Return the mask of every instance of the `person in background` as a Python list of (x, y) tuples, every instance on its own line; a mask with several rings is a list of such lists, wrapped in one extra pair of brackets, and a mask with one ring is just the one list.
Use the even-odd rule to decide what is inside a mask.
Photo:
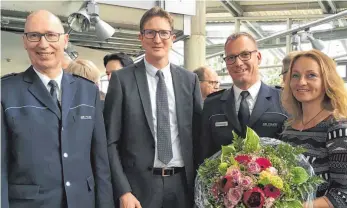
[(132, 59), (127, 55), (124, 53), (112, 53), (114, 54), (109, 54), (104, 57), (104, 65), (106, 69), (106, 73), (108, 77), (108, 80), (110, 80), (112, 72), (131, 65), (134, 63)]
[(63, 69), (67, 69), (69, 66), (73, 61), (69, 55), (67, 54), (69, 53), (64, 52), (64, 57), (62, 63), (62, 67)]
[(159, 7), (154, 7), (143, 14), (140, 23), (139, 39), (145, 52), (144, 59), (133, 65), (113, 72), (106, 97), (104, 114), (108, 143), (108, 151), (110, 162), (115, 199), (120, 199), (120, 208), (191, 208), (193, 204), (194, 176), (195, 176), (194, 163), (193, 144), (195, 133), (200, 132), (193, 127), (199, 127), (201, 110), (201, 95), (198, 77), (193, 73), (169, 62), (169, 53), (175, 39), (173, 19), (168, 12)]
[(113, 208), (114, 204), (109, 162), (107, 152), (107, 144), (98, 88), (89, 80), (64, 72), (62, 66), (64, 50), (68, 42), (68, 35), (64, 33), (64, 29), (58, 17), (45, 10), (40, 10), (30, 14), (27, 18), (24, 28), (23, 42), (26, 49), (32, 65), (24, 72), (3, 77), (1, 81), (1, 202), (1, 208), (35, 208), (39, 207), (60, 208), (66, 207), (101, 208)]
[(82, 59), (78, 59), (78, 60), (73, 61), (68, 68), (63, 71), (71, 73), (77, 75), (78, 75), (87, 79), (93, 82), (97, 85), (99, 85), (100, 79), (100, 71), (95, 64), (91, 61)]
[[(66, 70), (65, 68), (65, 71), (71, 73), (85, 78), (93, 82), (99, 87), (100, 81), (100, 71), (95, 64), (91, 61), (82, 59), (78, 59), (78, 60), (72, 62)], [(105, 97), (105, 93), (101, 91), (99, 91), (100, 95), (100, 99), (103, 107)]]
[(293, 57), (299, 53), (299, 51), (293, 51), (289, 53), (283, 58), (282, 63), (282, 67), (281, 74), (280, 74), (282, 77), (283, 81), (283, 85), (284, 85), (286, 77), (286, 75), (289, 70), (290, 65), (293, 58)]
[(237, 33), (229, 36), (225, 44), (225, 56), (224, 60), (228, 71), (233, 81), (233, 85), (231, 89), (219, 91), (207, 97), (204, 103), (204, 107), (202, 115), (202, 130), (196, 154), (198, 155), (197, 163), (201, 164), (204, 160), (220, 150), (221, 146), (232, 143), (233, 136), (232, 131), (235, 131), (239, 136), (245, 137), (247, 126), (253, 129), (260, 137), (277, 137), (282, 130), (283, 123), (287, 118), (280, 102), (280, 91), (265, 84), (260, 79), (259, 66), (261, 62), (261, 54), (258, 49), (255, 39), (249, 33)]
[(205, 100), (207, 96), (214, 92), (218, 91), (219, 89), (220, 82), (219, 81), (218, 74), (213, 70), (208, 67), (204, 66), (202, 67), (197, 68), (199, 69), (194, 70), (194, 73), (197, 74), (198, 77), (200, 82), (200, 87), (203, 101), (204, 100)]
[[(281, 135), (280, 140), (287, 142), (295, 146), (299, 145), (308, 150), (304, 154), (308, 161), (312, 166), (316, 175), (321, 176), (326, 182), (318, 187), (316, 198), (313, 202), (313, 207), (330, 208), (330, 207), (341, 208), (347, 207), (347, 186), (346, 182), (347, 174), (347, 104), (347, 93), (344, 86), (344, 82), (337, 72), (335, 62), (325, 54), (317, 50), (312, 50), (301, 52), (294, 56), (290, 69), (289, 69), (282, 96), (282, 104), (291, 117), (288, 121), (284, 131)], [(303, 207), (309, 207), (307, 203)]]

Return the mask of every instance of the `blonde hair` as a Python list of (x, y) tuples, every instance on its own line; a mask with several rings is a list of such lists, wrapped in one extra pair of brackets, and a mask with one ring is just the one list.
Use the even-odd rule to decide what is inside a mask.
[(290, 65), (290, 64), (292, 60), (295, 56), (296, 55), (301, 52), (297, 51), (293, 51), (289, 53), (283, 58), (282, 63), (282, 69), (281, 74), (283, 74), (283, 75), (288, 72)]
[(98, 83), (100, 78), (100, 71), (97, 67), (93, 62), (88, 60), (78, 59), (78, 60), (71, 62), (71, 64), (64, 70), (67, 72), (77, 75), (81, 76), (94, 82), (94, 83)]
[(329, 57), (323, 53), (318, 50), (313, 49), (313, 50), (301, 52), (295, 55), (290, 65), (287, 75), (288, 76), (285, 82), (285, 86), (281, 98), (282, 104), (285, 109), (293, 117), (289, 120), (289, 124), (294, 120), (301, 118), (303, 113), (301, 104), (293, 95), (290, 85), (292, 70), (294, 63), (301, 57), (307, 57), (312, 59), (317, 62), (321, 70), (323, 86), (325, 90), (325, 96), (323, 102), (323, 107), (327, 110), (332, 111), (334, 118), (339, 119), (343, 118), (347, 118), (347, 92), (345, 88), (343, 80), (337, 72), (336, 67), (336, 63)]

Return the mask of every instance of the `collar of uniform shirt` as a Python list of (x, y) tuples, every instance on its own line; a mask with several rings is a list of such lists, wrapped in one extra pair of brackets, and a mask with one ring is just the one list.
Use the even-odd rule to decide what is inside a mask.
[[(48, 89), (48, 84), (51, 79), (47, 76), (41, 73), (33, 67), (34, 70), (39, 77), (42, 81), (45, 87)], [(63, 70), (61, 70), (61, 73), (54, 79), (52, 80), (55, 80), (57, 82), (59, 90), (61, 89), (61, 82), (63, 74)]]
[(165, 67), (161, 69), (159, 69), (155, 67), (146, 61), (145, 57), (144, 59), (144, 63), (145, 65), (146, 71), (150, 76), (155, 77), (156, 77), (156, 74), (158, 70), (161, 70), (163, 72), (164, 78), (170, 77), (171, 73), (170, 68), (170, 61)]
[[(256, 100), (258, 94), (260, 90), (261, 85), (261, 81), (259, 80), (247, 90), (249, 92), (252, 99), (252, 100)], [(240, 95), (243, 90), (239, 88), (235, 85), (233, 85), (233, 88), (235, 100), (236, 102), (239, 98), (240, 100)]]

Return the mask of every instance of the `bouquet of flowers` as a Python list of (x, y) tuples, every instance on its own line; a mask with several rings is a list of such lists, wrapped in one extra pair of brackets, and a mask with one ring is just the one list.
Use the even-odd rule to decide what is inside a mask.
[(233, 132), (234, 137), (232, 145), (223, 146), (221, 150), (203, 163), (199, 168), (195, 186), (195, 199), (196, 205), (200, 208), (214, 207), (217, 208), (264, 208), (276, 207), (281, 208), (303, 208), (302, 202), (312, 200), (316, 191), (317, 186), (324, 181), (319, 177), (315, 176), (312, 168), (302, 155), (305, 150), (300, 147), (294, 147), (290, 145), (271, 138), (260, 138), (252, 129), (247, 128), (246, 138), (244, 139)]

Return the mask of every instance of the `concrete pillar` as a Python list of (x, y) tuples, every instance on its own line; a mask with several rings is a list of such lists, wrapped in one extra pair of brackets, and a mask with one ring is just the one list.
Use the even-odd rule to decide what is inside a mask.
[(184, 67), (187, 69), (192, 71), (201, 66), (204, 66), (206, 62), (206, 39), (205, 41), (206, 35), (205, 29), (206, 23), (206, 5), (205, 0), (196, 0), (196, 15), (191, 18), (191, 36), (184, 41)]
[(240, 31), (241, 23), (240, 19), (236, 19), (235, 23), (234, 32), (235, 33), (241, 32)]
[[(286, 38), (286, 54), (287, 54), (292, 51), (291, 38), (292, 36), (291, 35), (287, 35)], [(292, 27), (292, 19), (288, 18), (287, 21), (287, 30), (290, 30)]]

